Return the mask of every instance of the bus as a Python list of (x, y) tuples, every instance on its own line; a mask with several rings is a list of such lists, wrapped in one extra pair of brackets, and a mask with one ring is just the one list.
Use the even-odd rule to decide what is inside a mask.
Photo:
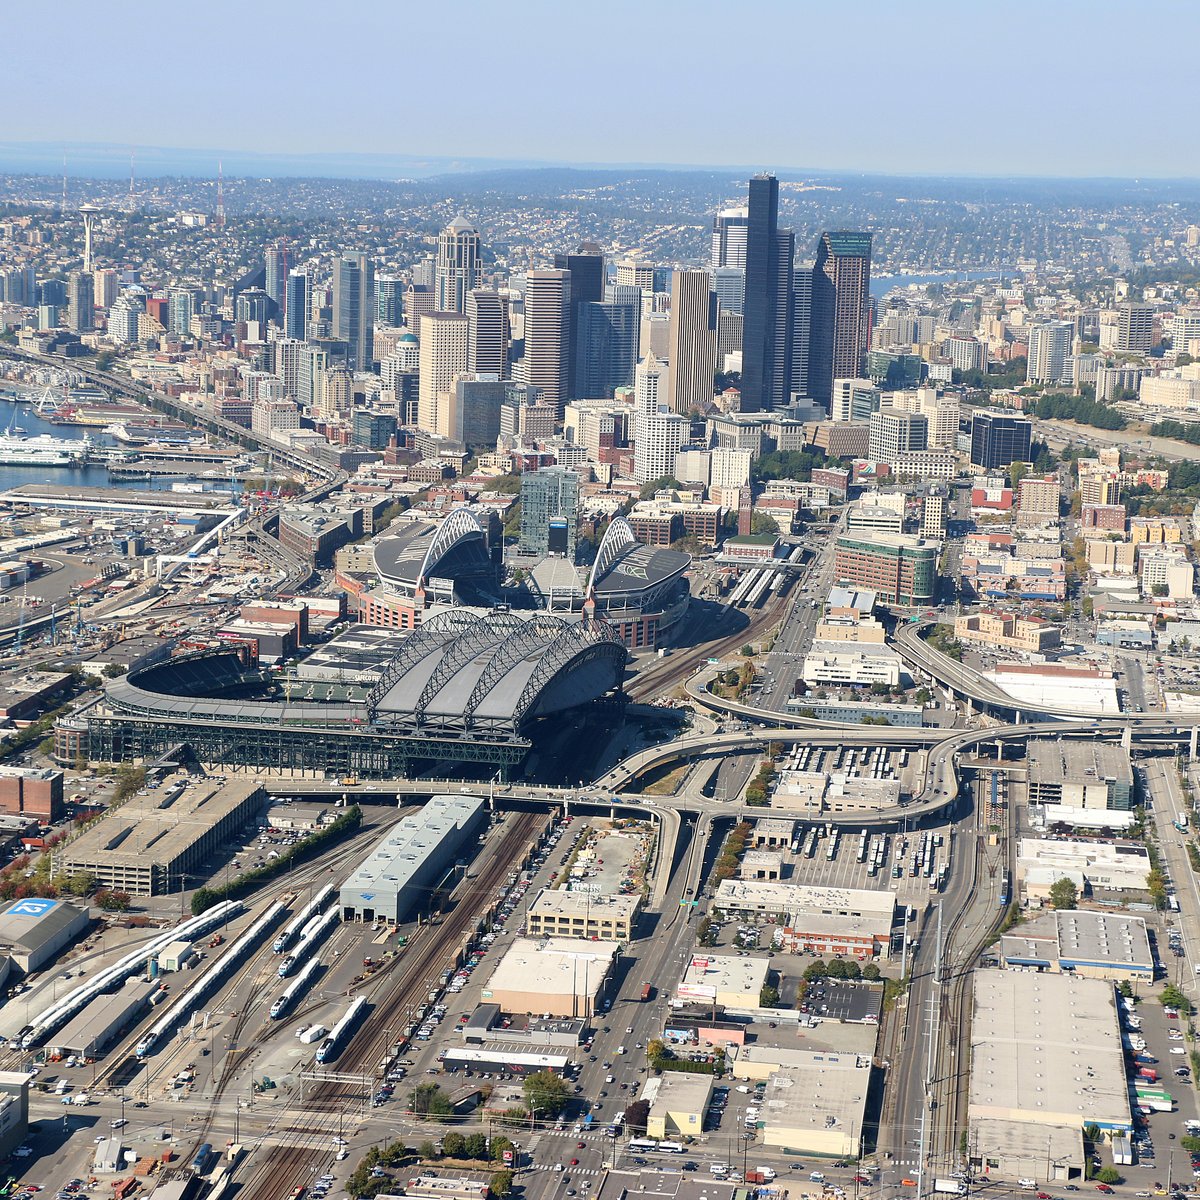
[(685, 1152), (684, 1146), (680, 1143), (668, 1141), (662, 1141), (646, 1138), (632, 1138), (628, 1143), (628, 1149), (632, 1152), (655, 1152), (681, 1154)]

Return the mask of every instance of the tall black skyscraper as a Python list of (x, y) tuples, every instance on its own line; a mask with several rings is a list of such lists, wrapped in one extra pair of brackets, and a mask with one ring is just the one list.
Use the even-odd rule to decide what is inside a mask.
[(578, 307), (575, 352), (575, 399), (599, 399), (612, 397), (615, 388), (633, 386), (638, 353), (640, 310), (640, 289), (619, 286), (612, 301), (589, 302)]
[(576, 355), (579, 332), (580, 307), (584, 304), (603, 302), (605, 295), (605, 261), (601, 248), (593, 243), (582, 243), (573, 253), (555, 253), (554, 268), (570, 272), (569, 353), (568, 377), (571, 398), (583, 398), (593, 395), (586, 390)]
[(741, 409), (747, 412), (766, 411), (783, 406), (788, 400), (791, 326), (790, 305), (793, 236), (778, 230), (778, 181), (774, 176), (760, 175), (750, 179), (746, 249), (746, 270), (741, 387)]
[(292, 271), (287, 277), (285, 287), (284, 326), (287, 337), (302, 340), (307, 336), (309, 296), (309, 282), (307, 274), (300, 271)]

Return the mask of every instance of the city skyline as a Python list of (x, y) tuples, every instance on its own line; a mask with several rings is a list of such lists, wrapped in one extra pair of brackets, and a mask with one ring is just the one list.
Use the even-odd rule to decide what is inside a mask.
[[(1180, 6), (1159, 0), (1116, 22), (1117, 5), (1086, 6), (1075, 0), (1049, 7), (1013, 0), (1001, 21), (985, 21), (939, 0), (900, 10), (871, 8), (855, 68), (875, 85), (857, 90), (837, 86), (844, 64), (838, 56), (807, 56), (805, 96), (838, 95), (838, 104), (820, 112), (796, 105), (792, 46), (831, 44), (845, 36), (843, 14), (828, 6), (760, 1), (742, 9), (735, 24), (771, 25), (779, 35), (767, 40), (722, 36), (717, 68), (740, 85), (704, 93), (676, 89), (667, 70), (616, 96), (576, 87), (580, 71), (608, 72), (619, 61), (623, 33), (683, 61), (713, 55), (715, 30), (729, 15), (710, 3), (691, 7), (688, 21), (678, 20), (677, 6), (638, 7), (621, 0), (605, 13), (610, 37), (596, 37), (574, 16), (539, 0), (502, 9), (470, 3), (459, 9), (465, 45), (519, 46), (519, 60), (539, 67), (520, 74), (520, 105), (481, 104), (483, 82), (442, 95), (435, 109), (413, 111), (403, 124), (391, 119), (389, 74), (360, 70), (359, 45), (435, 45), (441, 16), (432, 10), (356, 5), (353, 39), (312, 37), (318, 7), (302, 1), (280, 22), (272, 11), (236, 12), (246, 42), (275, 48), (256, 62), (256, 77), (267, 95), (294, 77), (327, 78), (352, 67), (354, 88), (329, 90), (298, 119), (276, 118), (267, 126), (246, 121), (238, 105), (216, 105), (197, 123), (194, 93), (177, 88), (182, 45), (215, 95), (244, 84), (244, 62), (229, 54), (220, 16), (205, 25), (168, 13), (136, 30), (138, 89), (157, 103), (106, 111), (104, 130), (113, 163), (141, 150), (151, 161), (165, 150), (239, 157), (287, 170), (284, 159), (327, 160), (335, 175), (352, 161), (369, 174), (375, 158), (436, 161), (439, 173), (454, 171), (459, 160), (496, 165), (566, 164), (649, 165), (912, 174), (1036, 177), (1187, 178), (1200, 138), (1173, 124), (1169, 133), (1148, 127), (1134, 106), (1112, 106), (1102, 120), (1089, 57), (1061, 54), (1062, 46), (1081, 36), (1117, 37), (1128, 61), (1155, 61), (1156, 99), (1168, 106), (1187, 104), (1187, 38), (1164, 36)], [(8, 13), (12, 56), (10, 85), (15, 93), (39, 95), (29, 143), (0, 143), (0, 167), (27, 171), (50, 155), (94, 156), (99, 145), (79, 116), (105, 88), (104, 64), (130, 53), (128, 28), (68, 1), (51, 59), (34, 51), (44, 31), (32, 8)], [(971, 136), (897, 138), (890, 122), (880, 119), (894, 90), (918, 127), (924, 113), (931, 132), (946, 120), (944, 104), (956, 96), (966, 105), (953, 123)], [(404, 55), (406, 77), (415, 94), (436, 81), (437, 54)], [(1059, 129), (1078, 130), (1077, 137), (1031, 138), (1027, 130), (1051, 102)]]

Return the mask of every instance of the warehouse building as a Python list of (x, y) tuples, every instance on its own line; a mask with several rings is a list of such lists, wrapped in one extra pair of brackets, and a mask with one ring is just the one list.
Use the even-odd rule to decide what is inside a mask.
[(194, 872), (216, 849), (253, 821), (265, 800), (265, 792), (258, 783), (174, 776), (134, 797), (90, 827), (53, 858), (56, 876), (90, 871), (102, 885), (137, 895), (156, 895), (181, 890)]
[(53, 959), (85, 931), (92, 921), (89, 912), (65, 901), (31, 897), (12, 902), (0, 916), (0, 953), (9, 957), (13, 965), (26, 974), (32, 973)]
[(29, 1126), (29, 1087), (33, 1076), (21, 1071), (0, 1071), (0, 1158), (7, 1158), (27, 1137)]
[(63, 772), (48, 768), (27, 768), (4, 766), (0, 768), (0, 813), (32, 817), (44, 824), (52, 824), (62, 816), (63, 792)]
[(791, 1065), (769, 1077), (760, 1109), (759, 1122), (763, 1144), (793, 1154), (834, 1159), (857, 1159), (861, 1151), (864, 1117), (871, 1075), (871, 1057), (852, 1054), (813, 1054), (807, 1063)]
[(74, 1054), (85, 1059), (95, 1059), (149, 1004), (151, 995), (163, 986), (156, 981), (149, 982), (136, 978), (130, 980), (114, 994), (100, 996), (89, 1004), (68, 1023), (49, 1043), (51, 1053), (65, 1056)]
[(692, 1074), (681, 1072), (669, 1072), (647, 1081), (641, 1098), (650, 1102), (645, 1136), (658, 1139), (699, 1136), (703, 1128), (704, 1118), (712, 1093), (714, 1080), (712, 1074)]
[(1049, 897), (1051, 887), (1060, 879), (1069, 878), (1081, 893), (1146, 891), (1152, 864), (1147, 849), (1141, 844), (1123, 840), (1113, 841), (1094, 839), (1041, 839), (1023, 838), (1018, 841), (1016, 862), (1018, 883), (1027, 902), (1043, 900)]
[(527, 925), (530, 937), (571, 937), (628, 942), (641, 905), (641, 895), (622, 895), (604, 896), (558, 889), (543, 889), (528, 908)]
[(485, 802), (482, 798), (462, 795), (434, 795), (419, 812), (408, 817), (388, 831), (369, 856), (341, 886), (340, 903), (344, 920), (397, 924), (406, 919), (419, 901), (427, 901), (429, 890), (455, 860), (462, 846), (478, 832), (485, 819)]
[(757, 1010), (761, 1008), (760, 993), (767, 981), (770, 968), (770, 961), (766, 957), (725, 955), (709, 955), (697, 953), (692, 956), (676, 991), (676, 999), (684, 1003), (693, 1002), (740, 1010)]
[(1132, 1125), (1128, 1087), (1114, 989), (1110, 983), (1063, 974), (1038, 974), (1018, 971), (978, 970), (974, 972), (968, 1144), (973, 1162), (1009, 1177), (1029, 1177), (1046, 1182), (1074, 1177), (1083, 1172), (1083, 1128), (1093, 1123), (1103, 1131), (1131, 1131)]
[(1069, 972), (1081, 977), (1130, 982), (1153, 980), (1153, 959), (1145, 919), (1116, 912), (1064, 910), (1050, 913), (1024, 924), (1001, 939), (1001, 961), (1008, 968), (1056, 973)]
[[(1031, 805), (1060, 806), (1064, 809), (1100, 810), (1127, 812), (1134, 806), (1134, 779), (1129, 752), (1121, 746), (1097, 740), (1073, 739), (1034, 739), (1029, 742), (1027, 752), (1029, 800)], [(1048, 820), (1060, 820), (1055, 809), (1045, 813)]]
[(498, 963), (481, 994), (482, 1000), (497, 1003), (505, 1013), (541, 1014), (546, 1017), (583, 1018), (594, 1016), (600, 1001), (610, 992), (618, 956), (617, 943), (567, 938), (539, 941), (528, 938), (517, 938)]

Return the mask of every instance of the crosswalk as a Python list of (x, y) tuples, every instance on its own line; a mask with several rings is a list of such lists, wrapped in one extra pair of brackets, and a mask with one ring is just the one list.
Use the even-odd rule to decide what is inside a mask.
[[(537, 1171), (563, 1173), (573, 1176), (599, 1176), (602, 1172), (601, 1168), (572, 1167), (565, 1164), (552, 1164), (540, 1163), (533, 1165), (530, 1169)], [(557, 1166), (561, 1166), (561, 1172), (557, 1172)]]

